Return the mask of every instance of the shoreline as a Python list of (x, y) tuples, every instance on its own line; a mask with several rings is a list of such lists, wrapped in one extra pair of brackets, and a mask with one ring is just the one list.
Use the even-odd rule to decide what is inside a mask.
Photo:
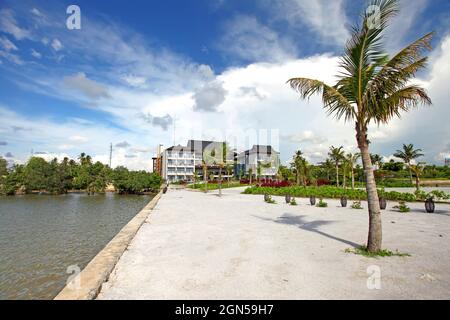
[(164, 192), (161, 190), (134, 218), (130, 220), (98, 254), (88, 263), (86, 267), (67, 284), (56, 296), (53, 300), (91, 300), (95, 299), (101, 290), (102, 286), (108, 279), (122, 255), (148, 217), (152, 212)]

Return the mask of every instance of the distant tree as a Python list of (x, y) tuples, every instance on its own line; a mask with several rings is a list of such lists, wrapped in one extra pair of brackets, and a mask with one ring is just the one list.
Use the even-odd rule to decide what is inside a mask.
[(339, 187), (339, 167), (344, 158), (344, 154), (345, 154), (342, 146), (338, 148), (336, 148), (333, 146), (331, 146), (328, 154), (332, 162), (334, 163), (336, 172), (336, 186)]
[(416, 190), (419, 191), (420, 189), (420, 179), (424, 171), (425, 167), (425, 163), (419, 163), (416, 165), (410, 165), (410, 168), (414, 174), (416, 183)]
[(346, 156), (346, 160), (348, 164), (351, 171), (352, 189), (356, 188), (355, 187), (355, 176), (354, 172), (355, 166), (357, 163), (357, 162), (361, 155), (358, 153), (354, 154), (352, 153), (348, 153)]
[(403, 150), (397, 150), (395, 154), (393, 155), (397, 158), (402, 159), (407, 166), (409, 171), (411, 184), (413, 184), (413, 179), (412, 175), (411, 162), (416, 159), (425, 155), (421, 153), (423, 149), (414, 149), (414, 145), (412, 144), (403, 144)]

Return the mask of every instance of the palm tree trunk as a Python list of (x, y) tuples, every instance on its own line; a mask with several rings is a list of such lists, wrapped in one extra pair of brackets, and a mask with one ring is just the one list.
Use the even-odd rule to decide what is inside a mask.
[(416, 175), (416, 190), (419, 191), (420, 189), (420, 179), (418, 175)]
[(204, 188), (204, 192), (207, 193), (207, 168), (205, 165), (203, 168), (203, 172)]
[(410, 163), (407, 164), (408, 166), (410, 177), (410, 182), (412, 186), (413, 184), (413, 180), (412, 171), (410, 165)]
[(374, 170), (372, 165), (366, 131), (359, 130), (358, 123), (356, 127), (357, 133), (356, 139), (357, 137), (358, 146), (361, 152), (363, 167), (365, 172), (366, 188), (368, 198), (369, 220), (369, 229), (367, 246), (367, 250), (372, 253), (379, 252), (382, 247), (382, 227), (380, 210), (379, 199), (374, 174)]
[(343, 172), (343, 187), (346, 188), (346, 170), (344, 165)]
[(222, 166), (219, 166), (219, 197), (223, 196), (222, 195)]
[(336, 184), (338, 188), (339, 186), (339, 167), (337, 163), (336, 165)]
[(353, 165), (351, 168), (351, 173), (352, 185), (352, 189), (356, 188), (355, 187), (354, 171)]

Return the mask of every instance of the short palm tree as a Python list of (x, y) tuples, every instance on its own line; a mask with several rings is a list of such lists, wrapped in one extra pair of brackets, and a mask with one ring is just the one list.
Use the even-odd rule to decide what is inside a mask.
[(382, 44), (383, 32), (387, 28), (389, 20), (398, 13), (398, 0), (370, 0), (369, 5), (379, 8), (374, 24), (373, 13), (366, 11), (363, 15), (362, 25), (358, 25), (353, 28), (351, 38), (347, 43), (340, 65), (342, 71), (336, 84), (332, 86), (318, 80), (303, 78), (293, 78), (288, 81), (292, 88), (299, 92), (301, 96), (305, 99), (321, 92), (325, 109), (337, 118), (353, 123), (355, 127), (357, 144), (361, 152), (363, 165), (366, 176), (366, 188), (368, 196), (369, 222), (369, 230), (367, 246), (368, 251), (374, 253), (381, 250), (382, 242), (382, 228), (379, 201), (369, 149), (368, 129), (371, 123), (380, 124), (387, 124), (393, 118), (400, 115), (402, 111), (407, 111), (421, 104), (427, 105), (431, 104), (431, 100), (423, 88), (410, 82), (415, 76), (417, 72), (426, 66), (427, 59), (424, 55), (424, 51), (431, 48), (432, 32), (426, 35), (409, 45), (391, 58), (384, 52)]
[(335, 166), (336, 172), (336, 184), (338, 188), (339, 186), (339, 166), (344, 158), (344, 154), (345, 154), (342, 146), (338, 148), (336, 148), (333, 146), (331, 146), (328, 154), (330, 158), (333, 162)]
[(297, 151), (296, 151), (293, 157), (292, 164), (295, 170), (296, 174), (296, 181), (297, 185), (300, 185), (303, 180), (302, 175), (304, 163), (303, 152), (299, 150)]
[(423, 149), (414, 149), (414, 145), (412, 144), (408, 144), (410, 145), (403, 144), (403, 150), (397, 150), (393, 157), (395, 157), (403, 160), (403, 161), (407, 166), (409, 171), (411, 184), (413, 184), (413, 179), (412, 175), (411, 164), (412, 160), (414, 160), (425, 155), (421, 153)]
[(346, 156), (346, 160), (349, 165), (351, 172), (352, 189), (356, 188), (355, 187), (355, 179), (354, 170), (358, 160), (359, 159), (361, 155), (359, 153), (351, 154), (353, 153), (348, 153)]
[(425, 169), (425, 163), (419, 163), (416, 165), (410, 165), (410, 168), (413, 172), (415, 176), (416, 184), (416, 190), (419, 191), (420, 189), (420, 179)]

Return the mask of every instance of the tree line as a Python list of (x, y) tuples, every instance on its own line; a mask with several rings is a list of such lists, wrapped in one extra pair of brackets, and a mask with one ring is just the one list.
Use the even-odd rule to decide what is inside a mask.
[[(352, 188), (364, 186), (364, 171), (359, 161), (362, 156), (358, 153), (345, 153), (342, 146), (338, 147), (331, 146), (326, 160), (316, 165), (310, 164), (305, 158), (300, 150), (296, 151), (291, 162), (291, 167), (281, 166), (279, 170), (279, 178), (296, 183), (298, 185), (316, 185), (319, 179), (324, 184), (333, 184), (339, 187), (347, 188), (351, 186)], [(377, 184), (382, 187), (406, 187), (415, 186), (418, 190), (422, 178), (431, 179), (439, 179), (446, 180), (450, 179), (450, 168), (445, 166), (429, 165), (423, 162), (417, 160), (424, 156), (421, 149), (415, 149), (413, 144), (404, 144), (402, 149), (395, 152), (394, 156), (402, 161), (391, 160), (387, 162), (383, 162), (383, 157), (377, 154), (370, 154), (370, 158), (374, 168), (374, 174)]]
[(84, 191), (90, 194), (105, 192), (106, 188), (110, 185), (114, 186), (117, 193), (124, 194), (137, 194), (149, 191), (154, 192), (158, 191), (162, 183), (162, 179), (157, 173), (149, 173), (145, 171), (131, 171), (124, 167), (118, 167), (114, 169), (97, 161), (93, 162), (91, 156), (82, 153), (76, 161), (67, 157), (60, 161), (55, 157), (51, 162), (39, 157), (31, 157), (25, 165), (17, 164), (9, 168), (6, 160), (0, 157), (0, 193), (6, 195), (13, 195), (18, 193), (45, 192), (53, 194), (64, 194), (71, 190)]

